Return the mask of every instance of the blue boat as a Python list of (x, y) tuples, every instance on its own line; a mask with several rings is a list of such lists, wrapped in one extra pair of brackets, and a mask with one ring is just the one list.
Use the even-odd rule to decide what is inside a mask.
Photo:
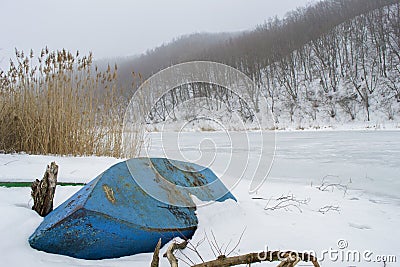
[(236, 199), (210, 169), (195, 164), (161, 158), (135, 158), (116, 164), (98, 176), (49, 214), (30, 237), (29, 242), (33, 248), (50, 253), (65, 255), (77, 258), (94, 260), (120, 257), (153, 251), (160, 237), (163, 245), (176, 237), (190, 239), (196, 231), (198, 220), (195, 213), (196, 206), (192, 199), (191, 194), (203, 201), (224, 201), (228, 199)]

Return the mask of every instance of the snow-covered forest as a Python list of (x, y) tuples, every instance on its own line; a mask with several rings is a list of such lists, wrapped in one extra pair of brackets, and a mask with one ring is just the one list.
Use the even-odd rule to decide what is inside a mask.
[(289, 117), (291, 121), (296, 120), (303, 120), (310, 121), (336, 119), (341, 121), (352, 120), (398, 120), (400, 113), (400, 57), (399, 53), (400, 37), (400, 5), (396, 3), (361, 15), (352, 20), (344, 22), (327, 33), (305, 45), (282, 59), (267, 66), (259, 75), (260, 88), (266, 88), (266, 95), (270, 100), (275, 112), (277, 121), (281, 120), (285, 117)]
[[(369, 121), (376, 124), (398, 122), (400, 113), (400, 71), (399, 66), (400, 28), (400, 4), (396, 1), (356, 1), (324, 1), (303, 9), (299, 9), (288, 14), (285, 19), (271, 19), (253, 31), (230, 36), (222, 35), (218, 37), (199, 34), (182, 38), (172, 43), (155, 49), (140, 58), (128, 62), (133, 65), (138, 64), (144, 78), (154, 73), (157, 69), (188, 60), (201, 60), (206, 59), (224, 63), (241, 70), (255, 81), (257, 88), (253, 93), (253, 100), (256, 104), (262, 98), (267, 98), (275, 117), (277, 128), (304, 128), (330, 126), (338, 124)], [(167, 114), (170, 107), (158, 105), (158, 114)], [(179, 102), (178, 97), (171, 92), (170, 99), (161, 102)], [(126, 63), (122, 63), (122, 77), (126, 69)], [(219, 102), (230, 97), (220, 95)], [(207, 88), (202, 96), (207, 97)]]

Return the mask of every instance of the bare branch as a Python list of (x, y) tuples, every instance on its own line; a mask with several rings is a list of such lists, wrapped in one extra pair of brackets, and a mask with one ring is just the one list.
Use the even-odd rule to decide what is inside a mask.
[(323, 214), (325, 214), (331, 211), (341, 212), (340, 211), (340, 210), (339, 206), (327, 205), (325, 206), (320, 208), (318, 211), (319, 212)]
[(212, 251), (214, 256), (217, 257), (217, 253), (214, 251), (215, 247), (215, 246), (210, 240), (207, 235), (207, 233), (205, 233), (205, 236), (208, 243)]
[(273, 262), (276, 261), (281, 261), (280, 267), (284, 267), (294, 266), (300, 261), (311, 262), (314, 267), (320, 267), (319, 263), (315, 257), (309, 254), (305, 253), (301, 253), (290, 251), (285, 252), (277, 251), (266, 251), (268, 252), (253, 253), (237, 256), (231, 257), (227, 257), (223, 255), (219, 256), (216, 260), (211, 261), (192, 266), (193, 267), (211, 267), (234, 266), (244, 264), (259, 263), (265, 261)]
[(227, 254), (226, 255), (228, 256), (237, 248), (240, 243), (245, 232), (247, 227), (245, 227), (240, 236), (238, 241), (232, 250)]
[(186, 258), (184, 259), (180, 257), (175, 257), (179, 260), (185, 263), (186, 265), (191, 266), (195, 264), (188, 256), (181, 251), (181, 254)]
[(344, 192), (344, 195), (347, 195), (348, 185), (352, 183), (351, 178), (349, 181), (346, 185), (343, 185), (341, 182), (333, 183), (325, 180), (330, 177), (336, 177), (337, 179), (337, 176), (334, 176), (328, 175), (324, 177), (323, 176), (321, 185), (315, 187), (319, 190), (322, 191), (334, 191), (334, 189), (337, 189)]
[[(186, 254), (181, 251), (181, 253), (186, 259), (186, 260), (179, 258), (182, 261), (188, 265), (194, 267), (211, 267), (234, 266), (244, 264), (258, 263), (265, 261), (273, 262), (274, 261), (280, 261), (279, 267), (295, 267), (300, 261), (311, 262), (314, 267), (320, 267), (316, 257), (310, 254), (291, 251), (281, 252), (283, 251), (270, 251), (255, 253), (251, 253), (243, 255), (228, 257), (224, 255), (219, 255), (216, 260), (195, 264)], [(178, 267), (178, 260), (174, 254), (175, 250), (182, 250), (188, 247), (189, 241), (185, 241), (181, 243), (174, 241), (168, 248), (166, 252), (163, 256), (167, 258), (171, 267)], [(158, 267), (158, 254), (161, 243), (161, 238), (155, 250), (151, 267)], [(197, 248), (191, 244), (192, 248), (188, 248), (198, 253)], [(238, 242), (239, 244), (245, 230), (242, 233)], [(212, 233), (216, 244), (216, 236)], [(197, 246), (205, 240), (198, 242)], [(235, 247), (230, 253), (237, 247), (236, 245)]]
[(167, 258), (171, 266), (172, 267), (178, 267), (178, 261), (174, 254), (174, 251), (177, 250), (181, 250), (185, 249), (188, 243), (188, 241), (185, 241), (181, 243), (177, 243), (175, 240), (168, 248), (166, 252), (166, 253), (162, 256)]
[(268, 201), (264, 209), (265, 210), (274, 210), (283, 209), (288, 211), (292, 208), (296, 208), (300, 212), (302, 212), (301, 206), (303, 205), (307, 205), (309, 203), (310, 199), (298, 199), (292, 194), (290, 195), (283, 195), (280, 197), (275, 199), (269, 198), (271, 199), (259, 198), (254, 198), (252, 199), (261, 200), (266, 200)]
[(206, 237), (205, 237), (199, 241), (196, 245), (194, 245), (190, 242), (188, 242), (188, 246), (187, 248), (192, 251), (195, 252), (198, 257), (199, 257), (202, 262), (204, 262), (204, 260), (199, 252), (197, 248), (206, 240)]
[(223, 255), (222, 250), (222, 245), (221, 247), (219, 246), (215, 236), (212, 230), (211, 231), (211, 232), (215, 246), (216, 249), (218, 253), (218, 255)]

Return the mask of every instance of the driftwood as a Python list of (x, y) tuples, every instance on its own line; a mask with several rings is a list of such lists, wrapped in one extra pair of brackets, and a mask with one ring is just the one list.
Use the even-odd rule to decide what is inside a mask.
[(188, 241), (185, 241), (181, 243), (174, 242), (169, 246), (166, 252), (166, 253), (162, 256), (167, 258), (171, 266), (172, 267), (178, 267), (178, 261), (173, 253), (174, 253), (175, 250), (181, 250), (185, 249), (188, 243)]
[(31, 195), (35, 204), (31, 208), (36, 211), (39, 215), (43, 217), (50, 213), (53, 209), (53, 202), (57, 181), (58, 169), (58, 165), (54, 162), (47, 166), (43, 179), (40, 181), (37, 179), (32, 183), (31, 188), (32, 190)]
[(159, 253), (161, 246), (161, 238), (160, 238), (156, 246), (155, 250), (153, 254), (152, 262), (151, 263), (151, 267), (158, 267), (159, 265)]
[(304, 253), (293, 252), (289, 251), (285, 252), (277, 251), (266, 251), (268, 252), (253, 253), (249, 253), (249, 254), (231, 257), (227, 257), (223, 255), (220, 256), (215, 260), (199, 264), (192, 266), (193, 267), (211, 267), (234, 266), (244, 264), (258, 263), (264, 261), (274, 262), (275, 261), (282, 261), (277, 267), (292, 267), (296, 265), (300, 261), (310, 262), (316, 267), (320, 267), (319, 263), (318, 263), (316, 258), (311, 255)]
[[(311, 262), (314, 267), (320, 267), (316, 257), (306, 253), (302, 253), (290, 251), (283, 252), (281, 251), (267, 251), (265, 252), (253, 253), (237, 256), (228, 257), (224, 255), (220, 255), (216, 260), (205, 262), (191, 266), (194, 267), (217, 267), (234, 266), (244, 264), (259, 263), (265, 261), (273, 262), (278, 261), (281, 263), (276, 267), (293, 267), (297, 265), (300, 261)], [(171, 267), (178, 267), (178, 262), (174, 254), (173, 254), (175, 250), (181, 250), (185, 249), (188, 244), (188, 241), (185, 241), (181, 243), (174, 242), (168, 247), (167, 251), (163, 256), (169, 260)], [(158, 267), (158, 255), (160, 248), (159, 249), (160, 241), (154, 252), (153, 259), (151, 267)], [(155, 266), (154, 264), (153, 266), (154, 258), (157, 258), (157, 262)]]

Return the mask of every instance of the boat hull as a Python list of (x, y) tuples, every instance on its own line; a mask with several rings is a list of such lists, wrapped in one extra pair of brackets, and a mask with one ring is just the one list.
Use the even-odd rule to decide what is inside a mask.
[(29, 240), (32, 247), (39, 250), (50, 253), (67, 255), (76, 258), (94, 260), (109, 258), (115, 258), (153, 251), (160, 237), (162, 240), (162, 245), (166, 244), (172, 239), (176, 237), (180, 237), (184, 239), (191, 238), (196, 230), (196, 226), (184, 229), (149, 229), (139, 226), (109, 218), (103, 214), (83, 209), (80, 209), (67, 219), (47, 230), (45, 238), (41, 238), (33, 237)]
[[(97, 177), (45, 217), (43, 221), (29, 239), (31, 247), (46, 252), (70, 256), (76, 258), (94, 260), (120, 257), (153, 251), (160, 237), (163, 245), (176, 237), (184, 239), (190, 239), (196, 231), (198, 220), (195, 213), (196, 207), (191, 198), (192, 193), (202, 200), (212, 200), (223, 201), (227, 199), (236, 200), (233, 196), (210, 170), (193, 164), (163, 159), (156, 159), (138, 158), (116, 164)], [(168, 182), (168, 188), (159, 178), (161, 172), (163, 180)], [(200, 171), (193, 172), (197, 167)], [(211, 187), (205, 186), (212, 183)]]

